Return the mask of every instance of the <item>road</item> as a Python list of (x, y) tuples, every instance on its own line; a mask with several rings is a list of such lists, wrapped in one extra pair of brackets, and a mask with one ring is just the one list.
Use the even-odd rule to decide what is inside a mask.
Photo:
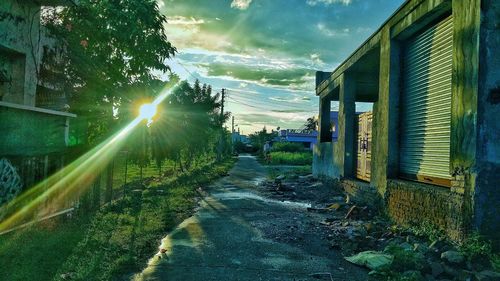
[(332, 280), (367, 280), (366, 271), (346, 262), (339, 253), (329, 248), (325, 240), (316, 232), (318, 221), (307, 209), (308, 204), (297, 202), (284, 202), (264, 197), (256, 188), (259, 182), (265, 179), (266, 171), (252, 156), (240, 156), (238, 161), (228, 176), (215, 183), (210, 189), (209, 195), (202, 202), (200, 207), (194, 215), (183, 222), (162, 240), (159, 253), (150, 259), (147, 268), (134, 276), (131, 280), (204, 280)]

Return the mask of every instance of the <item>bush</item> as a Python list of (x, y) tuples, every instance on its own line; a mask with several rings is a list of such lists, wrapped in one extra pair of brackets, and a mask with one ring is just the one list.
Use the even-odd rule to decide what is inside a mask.
[(272, 147), (272, 151), (279, 152), (299, 152), (304, 151), (304, 147), (302, 143), (282, 142), (275, 142)]
[(271, 152), (270, 156), (271, 160), (270, 161), (272, 165), (311, 165), (312, 163), (312, 152), (294, 152), (296, 153), (288, 152)]

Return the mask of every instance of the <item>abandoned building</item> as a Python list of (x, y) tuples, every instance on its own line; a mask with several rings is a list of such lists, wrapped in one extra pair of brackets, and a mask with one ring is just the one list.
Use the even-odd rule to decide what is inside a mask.
[[(407, 225), (426, 222), (445, 231), (451, 239), (460, 240), (472, 231), (478, 231), (498, 241), (500, 230), (498, 215), (500, 208), (500, 121), (500, 36), (500, 2), (492, 0), (409, 0), (404, 3), (388, 20), (333, 72), (318, 72), (316, 92), (320, 99), (320, 126), (317, 145), (314, 154), (313, 173), (318, 176), (336, 179), (349, 192), (358, 196), (359, 200), (377, 200), (396, 223)], [(331, 142), (328, 118), (332, 101), (339, 102), (338, 141)], [(372, 112), (355, 115), (356, 102), (373, 103)]]
[(49, 85), (40, 79), (41, 73), (53, 71), (42, 66), (43, 56), (49, 51), (57, 46), (55, 40), (49, 36), (41, 23), (40, 16), (42, 7), (69, 4), (64, 1), (45, 0), (29, 1), (3, 0), (0, 4), (0, 130), (3, 134), (0, 138), (0, 204), (6, 201), (22, 188), (30, 187), (63, 166), (65, 153), (70, 143), (70, 124), (77, 116), (68, 112), (68, 107), (64, 90), (56, 85)]

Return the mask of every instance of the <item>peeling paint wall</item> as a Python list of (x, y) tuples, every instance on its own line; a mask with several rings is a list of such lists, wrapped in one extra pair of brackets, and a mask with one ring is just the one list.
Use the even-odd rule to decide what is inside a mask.
[(24, 1), (16, 0), (4, 0), (0, 2), (0, 57), (7, 71), (8, 82), (1, 83), (0, 88), (1, 101), (34, 106), (36, 97), (36, 92), (38, 80), (37, 75), (37, 69), (40, 63), (41, 56), (40, 45), (42, 39), (40, 33), (40, 5), (28, 0)]
[(475, 180), (474, 217), (474, 226), (482, 232), (488, 234), (493, 238), (497, 239), (496, 244), (500, 246), (500, 220), (498, 214), (500, 214), (500, 123), (499, 119), (500, 111), (500, 2), (493, 0), (483, 0), (481, 4), (481, 22), (479, 46), (480, 50), (479, 61), (479, 76), (477, 120), (478, 131), (477, 136), (477, 151), (478, 157), (475, 169), (476, 176)]

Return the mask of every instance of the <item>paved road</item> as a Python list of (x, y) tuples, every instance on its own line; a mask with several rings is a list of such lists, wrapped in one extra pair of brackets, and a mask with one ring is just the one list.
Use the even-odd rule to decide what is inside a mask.
[(252, 280), (367, 280), (366, 272), (346, 262), (339, 253), (329, 249), (325, 240), (315, 234), (315, 224), (314, 215), (306, 211), (307, 203), (282, 202), (262, 197), (256, 190), (256, 185), (265, 178), (265, 170), (252, 156), (240, 156), (239, 160), (228, 176), (217, 182), (212, 188), (209, 196), (205, 198), (196, 214), (183, 222), (163, 240), (161, 248), (166, 250), (164, 254), (159, 253), (149, 261), (149, 266), (141, 273), (134, 276), (134, 280)]

